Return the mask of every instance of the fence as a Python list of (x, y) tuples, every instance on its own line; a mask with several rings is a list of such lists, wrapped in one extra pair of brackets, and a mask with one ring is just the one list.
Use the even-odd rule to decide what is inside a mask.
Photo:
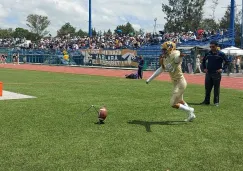
[(143, 49), (139, 50), (135, 49), (119, 49), (115, 50), (107, 49), (102, 50), (94, 49), (89, 49), (71, 50), (64, 53), (60, 51), (50, 50), (31, 50), (23, 49), (19, 50), (15, 49), (0, 49), (0, 54), (4, 54), (8, 56), (7, 62), (12, 62), (12, 57), (14, 53), (18, 53), (20, 62), (29, 63), (34, 63), (52, 65), (85, 65), (115, 67), (137, 68), (138, 56), (142, 55), (144, 58), (146, 66), (145, 69), (155, 69), (158, 64), (158, 58), (160, 54), (160, 49)]
[[(156, 70), (159, 66), (159, 58), (161, 51), (158, 46), (151, 46), (149, 47), (145, 47), (138, 49), (118, 49), (114, 50), (108, 49), (88, 49), (72, 50), (62, 53), (64, 52), (53, 50), (31, 50), (23, 49), (19, 50), (15, 49), (0, 49), (0, 53), (8, 55), (7, 63), (13, 62), (12, 57), (14, 53), (19, 53), (19, 62), (23, 63), (27, 63), (47, 65), (63, 65), (70, 66), (68, 65), (77, 66), (88, 66), (107, 67), (130, 68), (137, 68), (138, 64), (138, 56), (143, 56), (145, 61), (145, 65), (144, 70)], [(195, 57), (198, 52), (193, 48), (185, 50), (182, 49), (183, 53), (187, 55), (187, 56), (183, 58), (182, 68), (183, 72), (190, 73), (194, 72), (195, 64)]]

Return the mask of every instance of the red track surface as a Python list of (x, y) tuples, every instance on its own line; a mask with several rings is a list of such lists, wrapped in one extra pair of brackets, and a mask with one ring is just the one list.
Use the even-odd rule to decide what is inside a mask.
[[(51, 72), (70, 73), (75, 74), (96, 75), (100, 76), (119, 77), (123, 77), (123, 79), (126, 74), (129, 74), (136, 71), (126, 70), (109, 69), (95, 68), (85, 68), (77, 67), (57, 66), (38, 65), (20, 64), (22, 65), (5, 64), (7, 65), (0, 64), (0, 68), (5, 68), (20, 69), (27, 70), (46, 71)], [(230, 88), (239, 90), (243, 90), (243, 77), (230, 77), (224, 76), (226, 77), (222, 77), (221, 86), (221, 87), (226, 88)], [(186, 81), (190, 84), (194, 84), (203, 85), (204, 83), (204, 75), (197, 75), (185, 74)], [(167, 73), (163, 73), (156, 79), (159, 80), (166, 81), (170, 81), (170, 77)], [(147, 71), (145, 72), (144, 73), (144, 77), (145, 79), (149, 77), (153, 72), (151, 71)]]

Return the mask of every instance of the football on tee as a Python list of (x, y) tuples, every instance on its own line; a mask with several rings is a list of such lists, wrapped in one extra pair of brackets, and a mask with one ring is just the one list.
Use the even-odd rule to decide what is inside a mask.
[(107, 113), (108, 113), (106, 108), (105, 107), (101, 107), (103, 108), (100, 108), (98, 118), (99, 120), (104, 121), (106, 119), (107, 115)]

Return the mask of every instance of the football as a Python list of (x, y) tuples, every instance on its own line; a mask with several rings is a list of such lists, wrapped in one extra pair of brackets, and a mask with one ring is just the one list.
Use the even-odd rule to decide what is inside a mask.
[(101, 109), (100, 107), (98, 118), (99, 120), (104, 121), (106, 119), (108, 111), (107, 113), (107, 111), (106, 107), (102, 107)]

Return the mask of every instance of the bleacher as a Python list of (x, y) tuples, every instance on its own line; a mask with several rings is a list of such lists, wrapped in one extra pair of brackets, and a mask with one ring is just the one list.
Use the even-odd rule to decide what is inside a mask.
[[(68, 50), (68, 53), (70, 57), (70, 59), (69, 63), (65, 62), (62, 57), (63, 53), (59, 50), (55, 50), (51, 49), (47, 50), (35, 49), (23, 49), (19, 50), (15, 49), (10, 49), (3, 51), (3, 49), (0, 49), (0, 53), (6, 52), (4, 53), (9, 55), (7, 56), (12, 56), (14, 52), (15, 53), (19, 53), (20, 55), (20, 62), (24, 61), (23, 60), (23, 57), (26, 57), (26, 62), (31, 63), (55, 64), (60, 65), (84, 65), (83, 61), (84, 57), (81, 53), (81, 50)], [(219, 34), (209, 37), (205, 39), (197, 40), (181, 41), (181, 43), (177, 43), (177, 47), (194, 47), (192, 46), (208, 47), (211, 41), (215, 40), (219, 42), (221, 48), (229, 47), (230, 46), (234, 45), (234, 40), (232, 40), (232, 32), (228, 32), (223, 35), (219, 35)], [(148, 67), (148, 69), (153, 69), (157, 68), (158, 64), (158, 57), (160, 56), (161, 52), (161, 43), (164, 43), (162, 42), (158, 43), (160, 44), (155, 45), (151, 45), (147, 44), (139, 48), (130, 48), (128, 49), (136, 50), (138, 56), (142, 55), (144, 58)]]
[(210, 42), (214, 40), (218, 42), (221, 48), (225, 48), (227, 47), (234, 46), (234, 37), (233, 32), (229, 30), (230, 31), (228, 31), (223, 35), (217, 34), (213, 36), (207, 37), (206, 39), (198, 40), (192, 40), (184, 42), (180, 43), (182, 44), (177, 44), (178, 48), (180, 46), (198, 46), (205, 47), (209, 46)]
[[(234, 44), (233, 32), (232, 31), (228, 31), (223, 35), (217, 34), (213, 36), (207, 37), (206, 39), (198, 40), (191, 40), (179, 43), (177, 43), (177, 47), (202, 47), (208, 48), (210, 43), (210, 42), (214, 40), (218, 42), (221, 49), (235, 45)], [(148, 67), (152, 69), (157, 68), (158, 64), (158, 58), (161, 52), (161, 46), (159, 45), (155, 45), (151, 46), (145, 46), (138, 49), (138, 55), (142, 55), (148, 62)]]

